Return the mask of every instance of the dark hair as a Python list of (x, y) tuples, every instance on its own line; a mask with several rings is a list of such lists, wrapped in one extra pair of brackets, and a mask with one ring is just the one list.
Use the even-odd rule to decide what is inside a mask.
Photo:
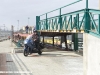
[(32, 31), (35, 32), (37, 32), (37, 30)]

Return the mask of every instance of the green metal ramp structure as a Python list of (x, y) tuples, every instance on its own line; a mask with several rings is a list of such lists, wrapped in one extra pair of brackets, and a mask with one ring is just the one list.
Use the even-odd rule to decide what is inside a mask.
[[(93, 9), (89, 9), (88, 6), (88, 0), (86, 0), (86, 8), (84, 9), (78, 10), (73, 12), (62, 14), (62, 9), (66, 7), (81, 1), (83, 0), (79, 0), (77, 1), (62, 7), (46, 13), (39, 16), (36, 16), (36, 29), (40, 32), (41, 36), (56, 36), (61, 35), (59, 36), (65, 35), (69, 35), (73, 33), (87, 33), (99, 38), (100, 36), (100, 10)], [(48, 14), (57, 10), (58, 10), (59, 10), (59, 15), (57, 16), (52, 17), (48, 17)], [(76, 48), (75, 49), (76, 51), (78, 47), (77, 42), (77, 34), (75, 34), (76, 44), (75, 42), (76, 47), (75, 45)], [(41, 19), (41, 16), (44, 16), (45, 14), (45, 19)]]

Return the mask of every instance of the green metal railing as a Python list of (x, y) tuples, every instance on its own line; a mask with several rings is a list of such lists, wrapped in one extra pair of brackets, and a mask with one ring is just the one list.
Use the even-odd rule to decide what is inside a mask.
[[(49, 18), (46, 20), (47, 19), (41, 20), (39, 22), (39, 30), (68, 30), (79, 29), (77, 30), (83, 29), (82, 25), (84, 20), (84, 10), (85, 9), (81, 10), (69, 13), (61, 15), (61, 17), (58, 16)], [(83, 15), (83, 18), (82, 19), (78, 17), (81, 16), (79, 14)], [(47, 25), (46, 23), (47, 21)]]
[[(89, 9), (88, 6), (88, 0), (86, 0), (86, 8), (81, 10), (76, 11), (64, 14), (61, 14), (61, 9), (68, 6), (76, 3), (81, 1), (83, 0), (79, 0), (77, 1), (72, 3), (60, 8), (54, 10), (46, 13), (39, 16), (36, 16), (36, 26), (37, 30), (41, 30), (39, 31), (46, 30), (59, 30), (57, 31), (64, 30), (72, 30), (74, 29), (79, 30), (83, 30), (87, 33), (93, 34), (94, 35), (100, 37), (100, 10), (93, 9)], [(59, 10), (60, 14), (57, 16), (52, 17), (48, 18), (47, 16), (49, 12), (50, 13), (57, 10)], [(40, 20), (40, 16), (42, 16), (45, 15), (46, 15), (46, 18), (42, 20)], [(94, 17), (95, 16), (97, 17)]]

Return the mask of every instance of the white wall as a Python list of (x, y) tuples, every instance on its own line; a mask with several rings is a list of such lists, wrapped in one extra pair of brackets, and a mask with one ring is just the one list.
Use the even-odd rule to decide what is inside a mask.
[(82, 75), (100, 75), (100, 38), (98, 38), (89, 34), (85, 33), (83, 35), (83, 48), (84, 46), (83, 55), (83, 61), (84, 67), (83, 65), (84, 69), (84, 74)]

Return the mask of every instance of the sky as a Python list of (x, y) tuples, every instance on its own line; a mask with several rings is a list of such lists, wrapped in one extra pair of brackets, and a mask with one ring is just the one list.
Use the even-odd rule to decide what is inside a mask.
[[(78, 1), (76, 0), (0, 0), (0, 27), (1, 29), (5, 28), (3, 27), (5, 24), (6, 29), (10, 30), (11, 29), (11, 25), (13, 25), (15, 30), (20, 29), (22, 27), (27, 25), (32, 26), (36, 25), (36, 16), (38, 16), (45, 13), (58, 8), (66, 5), (75, 1)], [(82, 1), (75, 4), (62, 9), (62, 12), (63, 14), (66, 13), (78, 10), (83, 9), (85, 8), (85, 4), (86, 0), (82, 0)], [(99, 0), (89, 0), (89, 8), (95, 9), (99, 9)], [(55, 12), (48, 14), (48, 17), (59, 15), (59, 11), (55, 11)], [(19, 27), (18, 24), (18, 19), (19, 21)], [(45, 17), (44, 16), (42, 17), (41, 18), (41, 19)]]

